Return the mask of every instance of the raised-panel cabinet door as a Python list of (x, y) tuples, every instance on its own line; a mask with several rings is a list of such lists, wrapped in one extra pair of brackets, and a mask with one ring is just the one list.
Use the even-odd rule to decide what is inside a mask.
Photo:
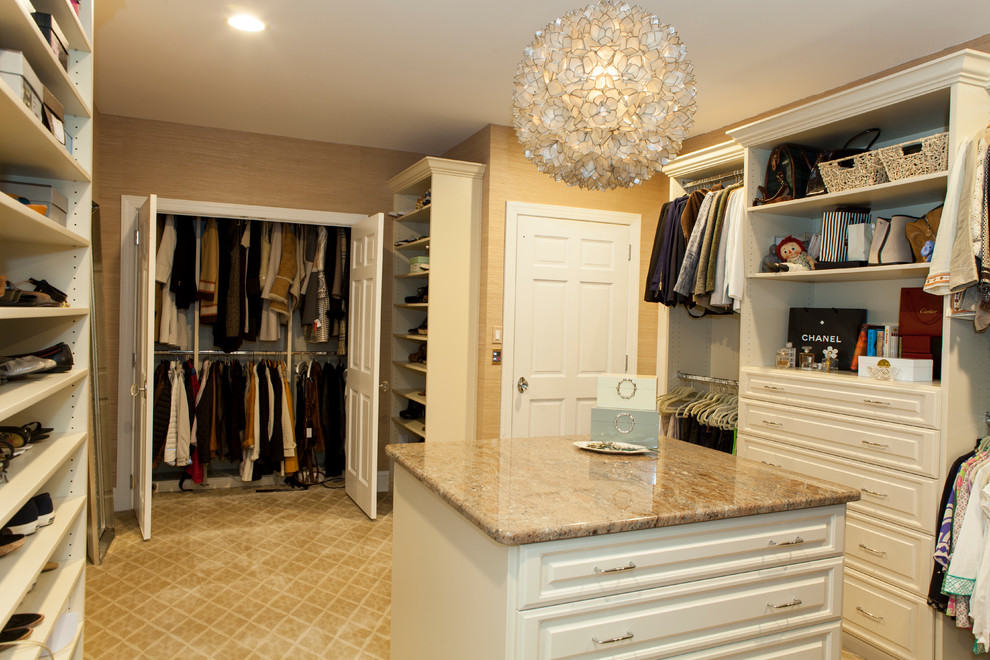
[(346, 417), (345, 448), (346, 457), (345, 492), (372, 520), (376, 518), (379, 392), (380, 376), (380, 344), (383, 248), (381, 240), (384, 230), (384, 214), (377, 214), (355, 224), (351, 231), (350, 258), (350, 307), (348, 321), (348, 347), (345, 395)]
[(157, 196), (151, 195), (138, 209), (138, 233), (136, 237), (137, 248), (134, 263), (135, 298), (133, 303), (136, 341), (132, 358), (133, 376), (131, 391), (133, 409), (134, 445), (132, 473), (135, 477), (132, 503), (143, 539), (148, 541), (151, 537), (151, 508), (152, 486), (151, 462), (152, 448), (152, 376), (154, 372), (152, 334), (154, 326), (154, 278), (151, 271), (154, 262), (157, 207)]

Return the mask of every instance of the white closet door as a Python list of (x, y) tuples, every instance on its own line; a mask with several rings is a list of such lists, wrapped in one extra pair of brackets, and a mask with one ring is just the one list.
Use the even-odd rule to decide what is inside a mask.
[(133, 435), (134, 443), (133, 462), (134, 487), (132, 503), (143, 539), (148, 541), (151, 537), (152, 458), (153, 362), (153, 342), (143, 338), (151, 338), (154, 331), (154, 278), (153, 273), (156, 243), (157, 196), (151, 195), (139, 208), (136, 241), (137, 246), (134, 270), (135, 292), (134, 306), (136, 337), (134, 352), (132, 357), (133, 375), (131, 390), (133, 405)]
[(381, 359), (380, 342), (383, 254), (381, 239), (384, 229), (384, 214), (376, 214), (354, 225), (351, 231), (350, 254), (350, 294), (349, 301), (347, 366), (345, 396), (346, 418), (345, 441), (346, 462), (345, 477), (345, 491), (358, 506), (372, 519), (376, 518), (379, 391)]

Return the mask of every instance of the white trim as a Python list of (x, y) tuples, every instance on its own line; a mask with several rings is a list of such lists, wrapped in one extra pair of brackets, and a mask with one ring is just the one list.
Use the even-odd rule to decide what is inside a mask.
[(515, 292), (515, 275), (517, 263), (516, 238), (518, 231), (518, 216), (523, 215), (535, 215), (545, 217), (557, 217), (568, 220), (623, 225), (629, 227), (629, 239), (632, 257), (629, 262), (628, 277), (628, 291), (630, 303), (627, 310), (626, 342), (630, 373), (635, 373), (638, 353), (638, 315), (641, 215), (632, 213), (508, 201), (506, 202), (502, 325), (503, 329), (502, 348), (503, 352), (500, 385), (500, 437), (505, 438), (511, 434), (511, 424), (514, 380), (511, 365), (514, 352)]
[[(157, 208), (159, 213), (227, 218), (244, 218), (300, 224), (317, 225), (350, 226), (367, 217), (363, 214), (344, 213), (288, 208), (208, 202), (158, 197)], [(130, 357), (134, 349), (132, 315), (120, 313), (119, 318), (118, 365), (117, 478), (114, 490), (114, 509), (118, 511), (131, 510), (133, 494), (130, 484), (133, 450), (133, 428), (130, 401), (131, 370)], [(120, 234), (120, 301), (134, 300), (134, 281), (131, 273), (135, 252), (134, 237), (138, 209), (148, 196), (123, 195), (121, 199)]]
[(670, 179), (683, 179), (689, 177), (699, 178), (710, 173), (716, 173), (727, 166), (742, 166), (744, 153), (742, 145), (732, 140), (679, 156), (672, 161), (661, 170)]

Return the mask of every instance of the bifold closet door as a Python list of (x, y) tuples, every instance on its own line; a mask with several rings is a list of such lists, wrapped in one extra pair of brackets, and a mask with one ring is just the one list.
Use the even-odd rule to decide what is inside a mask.
[(132, 399), (133, 447), (132, 459), (133, 489), (132, 503), (143, 539), (148, 541), (151, 537), (152, 473), (151, 465), (152, 443), (152, 404), (151, 379), (154, 371), (152, 342), (144, 340), (151, 336), (154, 326), (154, 277), (151, 271), (155, 260), (156, 238), (157, 196), (151, 195), (140, 207), (138, 213), (138, 228), (135, 238), (136, 248), (134, 264), (135, 291), (134, 308), (136, 339), (131, 362), (133, 366), (133, 378), (130, 390)]
[(349, 497), (372, 519), (376, 518), (378, 439), (379, 388), (381, 384), (381, 359), (380, 340), (382, 291), (384, 214), (376, 214), (354, 225), (351, 232), (350, 251), (350, 288), (346, 387), (345, 472), (345, 490)]

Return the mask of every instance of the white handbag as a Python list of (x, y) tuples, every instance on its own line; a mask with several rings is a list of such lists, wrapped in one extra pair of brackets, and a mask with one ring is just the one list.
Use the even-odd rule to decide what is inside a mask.
[(878, 217), (870, 248), (869, 261), (870, 265), (906, 264), (914, 262), (914, 256), (909, 242), (906, 235), (907, 224), (918, 219), (911, 216), (896, 215), (888, 219)]

